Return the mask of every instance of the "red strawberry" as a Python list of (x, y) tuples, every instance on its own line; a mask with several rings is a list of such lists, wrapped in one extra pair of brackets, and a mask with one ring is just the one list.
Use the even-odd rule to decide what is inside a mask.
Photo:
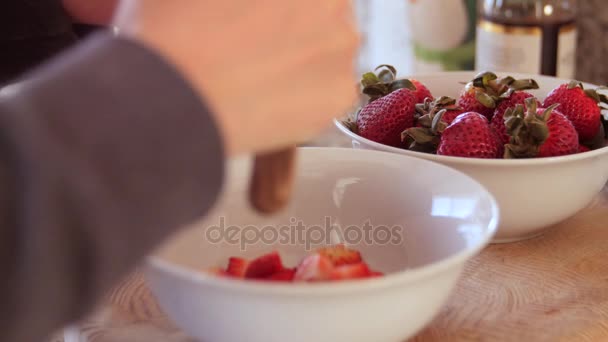
[(257, 258), (250, 262), (248, 266), (245, 274), (245, 278), (251, 278), (255, 279), (268, 277), (277, 272), (283, 270), (282, 262), (278, 252), (274, 251), (274, 252), (261, 256)]
[(230, 257), (226, 273), (230, 276), (242, 278), (244, 278), (248, 267), (250, 262), (245, 259), (236, 257)]
[(459, 110), (446, 110), (446, 111), (443, 116), (442, 119), (447, 125), (450, 125), (455, 119), (457, 117), (461, 114), (465, 113), (465, 111), (461, 109), (457, 109)]
[[(414, 125), (415, 105), (419, 100), (432, 96), (428, 88), (418, 81), (411, 81), (407, 79), (396, 79), (396, 69), (389, 65), (380, 65), (375, 70), (379, 73), (369, 72), (364, 74), (361, 81), (362, 92), (369, 97), (369, 102), (351, 118), (342, 123), (353, 132), (373, 141), (395, 147), (401, 147), (400, 135), (402, 131)], [(412, 82), (416, 82), (417, 86)]]
[(437, 152), (438, 155), (478, 158), (501, 158), (503, 153), (503, 147), (498, 136), (490, 126), (486, 117), (478, 113), (472, 112), (468, 112), (460, 115), (442, 132)]
[(433, 100), (434, 98), (432, 94), (428, 88), (423, 84), (419, 81), (414, 79), (410, 79), (410, 81), (416, 88), (415, 92), (416, 100), (417, 103), (423, 103), (427, 99)]
[(516, 91), (507, 98), (501, 101), (496, 108), (492, 117), (490, 124), (494, 129), (501, 139), (502, 143), (505, 144), (509, 142), (510, 136), (507, 134), (505, 126), (504, 117), (505, 112), (510, 108), (514, 108), (518, 104), (524, 105), (527, 98), (533, 97), (533, 95), (527, 92), (521, 91)]
[(595, 90), (585, 90), (581, 83), (574, 81), (567, 84), (563, 84), (552, 90), (543, 103), (543, 107), (547, 108), (555, 104), (559, 104), (559, 111), (565, 115), (572, 123), (578, 132), (581, 142), (587, 144), (596, 138), (600, 134), (601, 118), (601, 108), (598, 103), (606, 100), (606, 97), (598, 94)]
[(406, 129), (414, 126), (415, 102), (415, 97), (413, 92), (408, 89), (399, 89), (368, 104), (358, 113), (356, 121), (358, 134), (373, 141), (391, 146), (398, 147), (401, 145), (401, 133)]
[(277, 272), (263, 279), (271, 281), (289, 282), (293, 281), (295, 274), (296, 270), (294, 269), (284, 269), (282, 270)]
[(339, 266), (347, 264), (355, 264), (361, 262), (362, 260), (360, 253), (358, 251), (346, 248), (342, 243), (337, 245), (318, 249), (317, 253), (328, 258), (332, 262), (334, 266)]
[(580, 153), (586, 152), (590, 151), (590, 148), (584, 145), (579, 144), (578, 151)]
[(544, 108), (538, 109), (538, 101), (532, 97), (526, 100), (527, 111), (524, 115), (524, 105), (518, 105), (513, 109), (509, 109), (505, 114), (505, 123), (509, 134), (513, 137), (506, 146), (505, 158), (527, 158), (561, 156), (577, 153), (579, 149), (579, 137), (573, 125), (568, 118), (555, 109), (558, 105), (553, 105), (548, 108)]
[(331, 277), (334, 267), (330, 259), (326, 257), (316, 253), (305, 258), (300, 264), (297, 268), (294, 277), (294, 281), (323, 281), (331, 279)]
[(546, 157), (567, 155), (577, 153), (579, 144), (578, 142), (579, 138), (578, 134), (569, 119), (561, 113), (555, 110), (550, 113), (544, 114), (544, 111), (551, 112), (551, 109), (539, 109), (537, 112), (538, 117), (544, 115), (549, 117), (546, 123), (549, 128), (549, 136), (543, 145), (541, 145), (537, 157)]
[(537, 82), (531, 79), (517, 80), (509, 76), (500, 79), (493, 73), (489, 72), (485, 72), (479, 74), (471, 81), (466, 85), (458, 100), (458, 105), (466, 112), (476, 112), (486, 116), (490, 121), (495, 109), (501, 100), (509, 97), (510, 93), (518, 90), (535, 89), (539, 88)]
[(491, 99), (490, 97), (486, 97), (484, 93), (479, 89), (470, 85), (468, 85), (460, 96), (458, 100), (458, 105), (463, 108), (467, 112), (474, 112), (479, 113), (483, 115), (487, 118), (491, 117), (492, 114), (496, 106), (495, 100)]
[(361, 262), (362, 263), (351, 264), (339, 266), (334, 269), (331, 274), (331, 280), (346, 280), (351, 279), (366, 278), (370, 277), (371, 273), (370, 269), (365, 263)]

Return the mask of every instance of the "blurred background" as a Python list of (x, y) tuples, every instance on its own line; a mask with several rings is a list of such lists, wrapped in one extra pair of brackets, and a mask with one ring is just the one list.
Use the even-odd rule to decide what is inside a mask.
[[(572, 74), (565, 77), (603, 85), (608, 84), (608, 65), (604, 63), (608, 48), (603, 38), (608, 32), (608, 8), (606, 0), (414, 0), (354, 0), (358, 21), (364, 38), (359, 63), (359, 73), (383, 63), (393, 64), (401, 75), (447, 70), (475, 70), (476, 50), (487, 51), (488, 39), (478, 39), (479, 20), (488, 20), (493, 23), (507, 24), (513, 27), (535, 27), (546, 28), (553, 24), (565, 29), (572, 22), (576, 30), (570, 29), (559, 36), (562, 57), (572, 64)], [(515, 53), (506, 64), (510, 71), (521, 72), (514, 60), (535, 48), (538, 43), (525, 38), (519, 38), (507, 32), (502, 36), (491, 35), (494, 50), (501, 49), (494, 57), (504, 56), (509, 52)], [(482, 54), (486, 59), (488, 54)]]
[(608, 8), (606, 0), (581, 0), (579, 3), (579, 12), (577, 16), (577, 24), (579, 31), (577, 61), (577, 78), (594, 83), (604, 85), (608, 82), (608, 64), (605, 62), (608, 55), (608, 46), (605, 39), (608, 29)]
[[(608, 65), (604, 61), (608, 48), (603, 39), (608, 30), (608, 7), (604, 0), (353, 0), (357, 20), (363, 36), (363, 43), (358, 62), (358, 74), (362, 73), (386, 63), (394, 65), (402, 75), (449, 70), (500, 69), (507, 71), (552, 74), (566, 78), (572, 78), (603, 85), (608, 83)], [(19, 46), (12, 42), (0, 42), (0, 70), (2, 77), (0, 84), (19, 75), (75, 43), (99, 27), (74, 24), (72, 32), (66, 31), (39, 33), (40, 39), (23, 41)], [(64, 16), (57, 7), (59, 2), (49, 2), (45, 7), (41, 5), (39, 11), (40, 27), (52, 27), (57, 18)], [(10, 31), (11, 25), (19, 27), (19, 23), (9, 21), (4, 26)], [(42, 13), (47, 13), (48, 20), (41, 17)]]

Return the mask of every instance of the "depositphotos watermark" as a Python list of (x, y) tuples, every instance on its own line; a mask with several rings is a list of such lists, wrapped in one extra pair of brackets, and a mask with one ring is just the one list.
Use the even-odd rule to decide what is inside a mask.
[(378, 245), (401, 244), (403, 240), (403, 227), (397, 226), (375, 225), (369, 220), (361, 225), (355, 225), (343, 226), (333, 222), (331, 217), (325, 217), (322, 225), (307, 225), (295, 218), (289, 219), (289, 224), (278, 226), (274, 225), (260, 226), (251, 225), (243, 226), (227, 224), (225, 217), (220, 217), (217, 225), (207, 227), (205, 234), (207, 240), (215, 244), (225, 243), (235, 245), (240, 245), (241, 250), (245, 250), (248, 246), (262, 243), (269, 245), (304, 245), (307, 250), (311, 250), (314, 245), (341, 243), (356, 245), (357, 244)]

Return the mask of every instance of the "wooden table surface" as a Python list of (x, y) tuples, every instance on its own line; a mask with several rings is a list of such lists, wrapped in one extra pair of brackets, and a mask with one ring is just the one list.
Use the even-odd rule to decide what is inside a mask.
[[(608, 341), (608, 185), (590, 205), (575, 216), (551, 228), (546, 234), (530, 240), (507, 244), (490, 245), (467, 264), (465, 271), (453, 294), (435, 320), (410, 342), (479, 341)], [(137, 272), (127, 279), (110, 294), (105, 305), (95, 314), (80, 325), (81, 336), (72, 342), (195, 342), (173, 326), (164, 314), (147, 287), (141, 274)], [(324, 140), (321, 145), (338, 145), (334, 142)]]
[[(543, 236), (518, 243), (491, 245), (469, 262), (462, 278), (452, 296), (436, 319), (411, 342), (446, 341), (608, 341), (608, 186), (591, 205), (574, 217), (554, 227)], [(110, 294), (106, 305), (95, 315), (81, 324), (83, 341), (98, 342), (190, 342), (194, 341), (174, 327), (162, 312), (146, 285), (141, 274), (135, 273)]]

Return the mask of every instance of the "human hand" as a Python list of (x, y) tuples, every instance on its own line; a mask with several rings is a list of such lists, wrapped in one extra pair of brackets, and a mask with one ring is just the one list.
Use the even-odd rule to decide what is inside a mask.
[(357, 93), (354, 62), (358, 46), (358, 37), (349, 0), (267, 0), (259, 1), (241, 0), (219, 1), (193, 0), (170, 1), (162, 0), (122, 1), (115, 24), (125, 33), (140, 40), (165, 56), (183, 73), (212, 109), (221, 129), (229, 154), (259, 152), (296, 144), (312, 137), (328, 126), (333, 117), (340, 115), (354, 103)]

